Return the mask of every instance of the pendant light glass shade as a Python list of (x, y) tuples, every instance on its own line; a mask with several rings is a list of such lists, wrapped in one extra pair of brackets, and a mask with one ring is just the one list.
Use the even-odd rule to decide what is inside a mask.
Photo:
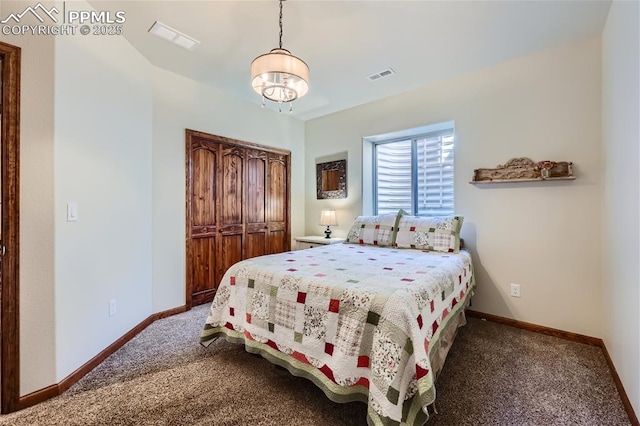
[(252, 62), (251, 67), (252, 87), (259, 94), (270, 100), (277, 102), (290, 102), (305, 95), (308, 91), (309, 69), (305, 62), (294, 56), (287, 49), (275, 48), (270, 53), (259, 56)]

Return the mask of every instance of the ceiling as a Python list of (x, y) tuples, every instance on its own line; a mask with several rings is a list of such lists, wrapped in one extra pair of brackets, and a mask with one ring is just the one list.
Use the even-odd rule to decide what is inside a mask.
[[(306, 62), (310, 69), (310, 92), (304, 97), (294, 102), (293, 116), (303, 120), (311, 119), (480, 69), (524, 55), (602, 33), (611, 1), (520, 1), (330, 1), (288, 0), (283, 5), (283, 47)], [(256, 57), (278, 46), (278, 2), (274, 0), (240, 1), (88, 1), (97, 10), (126, 11), (124, 34), (130, 43), (154, 65), (217, 88), (259, 106), (262, 100), (250, 87), (250, 63)], [(146, 32), (156, 20), (199, 40), (201, 44), (193, 52), (183, 49)], [(391, 67), (396, 73), (372, 82), (366, 77)]]

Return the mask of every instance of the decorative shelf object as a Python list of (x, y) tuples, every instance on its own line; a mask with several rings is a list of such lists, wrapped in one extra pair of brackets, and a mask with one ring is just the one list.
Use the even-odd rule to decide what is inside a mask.
[(576, 180), (572, 168), (573, 162), (557, 161), (545, 161), (535, 162), (530, 159), (525, 157), (511, 159), (503, 165), (499, 165), (494, 169), (486, 168), (475, 169), (471, 184), (518, 182), (552, 181), (563, 180)]

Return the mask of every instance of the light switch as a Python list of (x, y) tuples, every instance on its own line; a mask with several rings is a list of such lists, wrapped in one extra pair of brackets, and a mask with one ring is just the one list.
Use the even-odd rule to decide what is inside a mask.
[(69, 222), (73, 222), (78, 221), (78, 207), (77, 203), (73, 202), (71, 202), (67, 204), (67, 221)]

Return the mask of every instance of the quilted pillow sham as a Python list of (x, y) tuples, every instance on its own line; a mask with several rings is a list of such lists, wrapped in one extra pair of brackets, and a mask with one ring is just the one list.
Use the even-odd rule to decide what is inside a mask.
[(394, 242), (397, 229), (398, 214), (384, 214), (375, 216), (358, 216), (354, 221), (349, 231), (346, 241), (348, 243), (353, 243), (365, 245), (392, 246)]
[(463, 216), (431, 217), (420, 217), (416, 216), (400, 215), (397, 234), (394, 246), (398, 248), (409, 248), (448, 253), (458, 253), (460, 249), (460, 231), (463, 221)]

